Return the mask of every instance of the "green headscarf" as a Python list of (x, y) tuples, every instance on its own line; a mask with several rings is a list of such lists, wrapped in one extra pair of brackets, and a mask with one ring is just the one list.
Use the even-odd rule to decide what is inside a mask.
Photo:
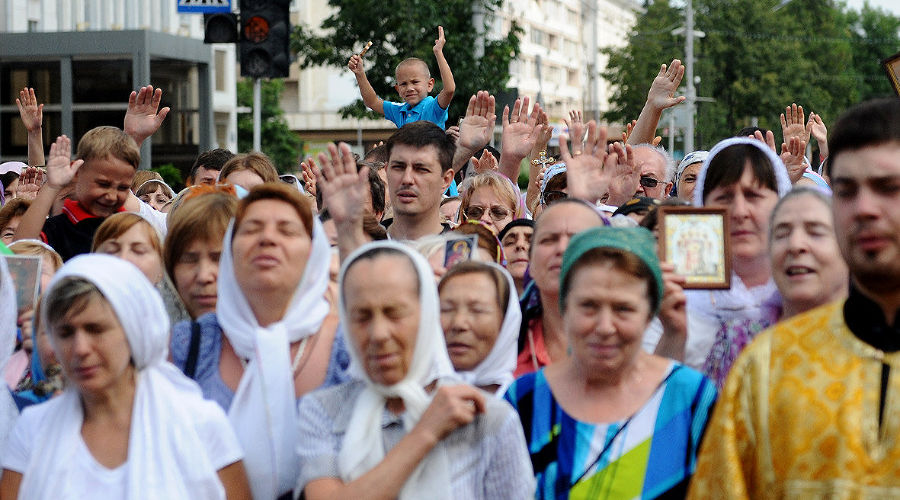
[[(658, 312), (664, 291), (662, 273), (656, 251), (656, 242), (651, 232), (643, 227), (624, 228), (614, 227), (596, 227), (581, 232), (573, 236), (569, 243), (563, 256), (560, 277), (560, 290), (562, 291), (568, 275), (575, 263), (589, 251), (599, 248), (614, 248), (628, 252), (639, 258), (649, 269), (656, 284), (658, 301), (653, 312), (654, 316)], [(564, 296), (561, 292), (559, 299), (561, 308), (563, 308)]]

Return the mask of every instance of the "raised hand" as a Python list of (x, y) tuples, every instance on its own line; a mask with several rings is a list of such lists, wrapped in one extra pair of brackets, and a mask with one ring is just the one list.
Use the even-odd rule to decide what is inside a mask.
[(482, 148), (490, 142), (496, 120), (495, 109), (495, 97), (486, 91), (479, 91), (474, 95), (470, 97), (465, 116), (459, 125), (459, 136), (457, 140), (457, 147), (472, 153)]
[(304, 183), (304, 190), (315, 197), (317, 192), (316, 173), (318, 169), (313, 158), (307, 158), (307, 160), (301, 163), (301, 176)]
[(361, 227), (363, 209), (369, 202), (368, 166), (357, 171), (355, 159), (348, 145), (342, 142), (337, 146), (332, 143), (328, 145), (328, 156), (323, 152), (318, 155), (321, 168), (316, 172), (317, 182), (317, 187), (321, 192), (324, 205), (329, 211), (337, 226), (341, 227), (345, 223), (357, 222)]
[(796, 137), (792, 137), (789, 143), (785, 144), (783, 143), (781, 147), (781, 158), (787, 170), (792, 185), (801, 179), (806, 168), (805, 156), (806, 142)]
[(537, 126), (538, 120), (542, 111), (539, 104), (535, 104), (529, 116), (528, 112), (529, 100), (527, 96), (515, 101), (511, 115), (507, 105), (502, 114), (502, 144), (501, 156), (509, 155), (511, 158), (515, 158), (517, 164), (530, 152), (536, 143), (540, 132)]
[(20, 91), (19, 98), (15, 99), (20, 115), (21, 119), (27, 131), (33, 133), (41, 130), (42, 125), (42, 118), (43, 104), (38, 104), (35, 94), (34, 89), (27, 87)]
[(568, 119), (564, 118), (564, 121), (567, 127), (569, 136), (572, 140), (573, 144), (573, 151), (578, 153), (585, 137), (586, 126), (583, 120), (582, 110), (570, 110)]
[(445, 36), (444, 34), (444, 30), (442, 26), (438, 26), (438, 37), (435, 41), (433, 48), (433, 52), (437, 54), (438, 53), (442, 52), (444, 46), (446, 42)]
[(615, 156), (614, 170), (612, 172), (612, 180), (609, 186), (609, 197), (606, 203), (613, 206), (619, 206), (625, 203), (633, 197), (638, 188), (640, 179), (640, 169), (635, 165), (632, 146), (622, 142), (617, 142), (610, 146), (610, 157)]
[(778, 154), (775, 143), (774, 134), (771, 130), (768, 130), (764, 137), (761, 131), (756, 130), (753, 135), (747, 136), (750, 138), (755, 139), (766, 144), (774, 153)]
[(498, 170), (499, 166), (497, 159), (486, 148), (482, 154), (481, 159), (472, 157), (472, 164), (476, 173), (479, 174), (488, 171), (494, 171)]
[(655, 109), (660, 110), (674, 106), (682, 102), (686, 99), (684, 96), (675, 97), (675, 93), (679, 86), (684, 75), (685, 69), (680, 60), (674, 58), (669, 66), (662, 64), (659, 73), (654, 79), (648, 92), (647, 103), (653, 106)]
[(159, 109), (162, 93), (162, 89), (154, 89), (150, 84), (136, 92), (132, 92), (129, 97), (128, 107), (124, 121), (124, 131), (140, 145), (144, 140), (153, 135), (159, 128), (165, 119), (171, 108), (167, 107)]
[(807, 128), (810, 132), (811, 136), (818, 142), (820, 153), (823, 158), (828, 156), (827, 132), (827, 128), (820, 115), (814, 113), (810, 113), (809, 120), (807, 124)]
[(28, 167), (21, 173), (17, 190), (17, 196), (24, 199), (35, 200), (40, 189), (46, 181), (46, 174), (43, 169), (36, 167)]
[(783, 135), (783, 143), (788, 144), (792, 138), (797, 138), (805, 143), (809, 143), (811, 124), (805, 122), (805, 116), (803, 107), (793, 103), (792, 105), (785, 108), (785, 112), (780, 115), (780, 119)]
[(50, 187), (57, 190), (61, 189), (68, 185), (74, 178), (79, 168), (84, 162), (80, 159), (73, 162), (70, 161), (71, 153), (71, 140), (66, 136), (61, 134), (51, 146), (49, 156), (46, 167), (47, 169), (47, 182)]
[(356, 75), (360, 75), (365, 74), (363, 66), (362, 59), (358, 54), (354, 54), (348, 61), (348, 69)]
[(564, 134), (559, 136), (560, 146), (560, 159), (566, 163), (569, 194), (570, 197), (582, 199), (595, 204), (608, 192), (615, 164), (606, 161), (611, 157), (616, 157), (608, 153), (606, 143), (607, 131), (605, 127), (598, 127), (592, 119), (587, 125), (588, 135), (583, 147), (573, 144), (573, 154), (569, 153), (568, 137)]

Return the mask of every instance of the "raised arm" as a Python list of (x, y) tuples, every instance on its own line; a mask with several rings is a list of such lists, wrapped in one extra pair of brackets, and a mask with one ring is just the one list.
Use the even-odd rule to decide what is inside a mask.
[(810, 113), (809, 121), (807, 127), (811, 135), (818, 142), (820, 154), (819, 163), (825, 160), (829, 153), (827, 139), (827, 128), (820, 115), (814, 113)]
[(502, 135), (500, 166), (500, 172), (514, 181), (518, 176), (521, 162), (531, 151), (535, 145), (541, 132), (541, 128), (537, 124), (542, 111), (540, 105), (536, 103), (530, 115), (528, 113), (529, 99), (527, 96), (521, 99), (516, 99), (511, 115), (508, 106), (505, 107), (501, 117), (503, 130)]
[(66, 186), (73, 180), (78, 169), (83, 163), (83, 159), (70, 162), (71, 148), (71, 142), (67, 136), (61, 135), (51, 147), (47, 167), (47, 181), (40, 189), (37, 195), (23, 216), (17, 229), (14, 240), (39, 238), (45, 221), (60, 190)]
[(452, 166), (455, 172), (459, 171), (477, 151), (485, 147), (490, 141), (496, 120), (495, 109), (495, 98), (486, 91), (478, 91), (475, 95), (471, 96), (467, 108), (466, 114), (459, 126), (459, 136), (456, 142), (456, 148), (453, 159)]
[(20, 93), (20, 97), (16, 101), (22, 122), (26, 129), (27, 133), (28, 161), (28, 166), (45, 166), (45, 158), (42, 140), (42, 116), (43, 104), (38, 104), (35, 95), (34, 89), (25, 87)]
[(347, 144), (342, 142), (338, 147), (331, 143), (328, 147), (328, 155), (319, 152), (319, 163), (322, 168), (316, 172), (317, 188), (321, 191), (324, 207), (328, 208), (337, 229), (339, 251), (341, 260), (345, 258), (357, 248), (367, 242), (368, 238), (363, 229), (363, 208), (368, 202), (368, 166), (357, 171), (355, 160)]
[(374, 89), (368, 80), (365, 73), (361, 56), (355, 53), (348, 62), (348, 67), (355, 76), (358, 84), (361, 96), (366, 107), (384, 116), (384, 102), (376, 93)]
[(167, 107), (159, 109), (162, 93), (161, 88), (154, 89), (152, 85), (143, 87), (137, 92), (133, 91), (130, 95), (123, 128), (126, 134), (132, 137), (139, 146), (157, 131), (165, 119), (171, 108)]
[(656, 130), (663, 110), (676, 105), (684, 101), (684, 96), (675, 97), (675, 92), (680, 84), (685, 70), (680, 60), (674, 59), (669, 66), (662, 64), (659, 73), (654, 79), (649, 90), (647, 100), (627, 141), (628, 144), (633, 144), (651, 143), (654, 139)]
[(439, 70), (443, 86), (441, 91), (437, 97), (438, 104), (443, 109), (447, 109), (455, 93), (455, 82), (449, 65), (443, 53), (443, 48), (445, 44), (445, 39), (443, 27), (439, 25), (438, 30), (438, 38), (435, 42), (433, 50)]

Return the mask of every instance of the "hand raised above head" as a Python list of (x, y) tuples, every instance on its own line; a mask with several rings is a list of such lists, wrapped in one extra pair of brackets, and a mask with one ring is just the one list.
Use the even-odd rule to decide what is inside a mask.
[(783, 143), (790, 143), (790, 139), (795, 137), (806, 143), (810, 142), (809, 141), (812, 123), (805, 123), (805, 115), (803, 107), (793, 103), (792, 105), (785, 108), (785, 112), (780, 115), (780, 119), (783, 135)]
[(680, 60), (674, 58), (669, 66), (662, 64), (659, 73), (654, 79), (648, 93), (647, 102), (659, 110), (665, 109), (676, 105), (687, 99), (683, 96), (675, 97), (675, 94), (681, 82), (684, 75), (685, 69)]
[(329, 211), (337, 226), (350, 222), (361, 222), (363, 212), (360, 208), (365, 206), (368, 201), (368, 166), (357, 170), (355, 159), (348, 145), (342, 142), (338, 147), (332, 143), (328, 145), (328, 156), (323, 152), (318, 155), (321, 167), (316, 173), (316, 186), (321, 192), (324, 205)]
[(154, 90), (153, 85), (147, 85), (136, 92), (132, 92), (129, 97), (128, 107), (124, 121), (124, 131), (136, 141), (139, 145), (159, 129), (171, 108), (167, 107), (159, 109), (162, 94), (162, 90), (158, 88)]
[(19, 96), (16, 100), (22, 122), (28, 132), (35, 132), (40, 130), (42, 126), (42, 118), (43, 104), (38, 104), (35, 94), (34, 89), (27, 87), (20, 91)]
[(46, 167), (47, 171), (47, 182), (50, 187), (56, 189), (61, 189), (71, 183), (75, 176), (78, 170), (84, 162), (83, 160), (70, 161), (71, 153), (71, 141), (67, 136), (61, 135), (51, 146), (49, 156)]
[(465, 116), (459, 125), (459, 136), (457, 142), (457, 147), (472, 153), (484, 147), (490, 142), (496, 120), (495, 109), (495, 97), (486, 91), (479, 91), (470, 98)]

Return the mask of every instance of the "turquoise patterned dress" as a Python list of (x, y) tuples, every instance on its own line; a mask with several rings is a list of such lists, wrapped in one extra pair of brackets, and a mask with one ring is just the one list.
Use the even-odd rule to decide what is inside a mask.
[(713, 383), (697, 371), (673, 362), (664, 380), (646, 403), (632, 417), (607, 424), (595, 424), (578, 421), (565, 412), (553, 395), (542, 370), (522, 376), (510, 386), (505, 397), (519, 413), (537, 481), (536, 499), (627, 499), (684, 498), (688, 482), (695, 468), (701, 438), (708, 421), (717, 393)]

